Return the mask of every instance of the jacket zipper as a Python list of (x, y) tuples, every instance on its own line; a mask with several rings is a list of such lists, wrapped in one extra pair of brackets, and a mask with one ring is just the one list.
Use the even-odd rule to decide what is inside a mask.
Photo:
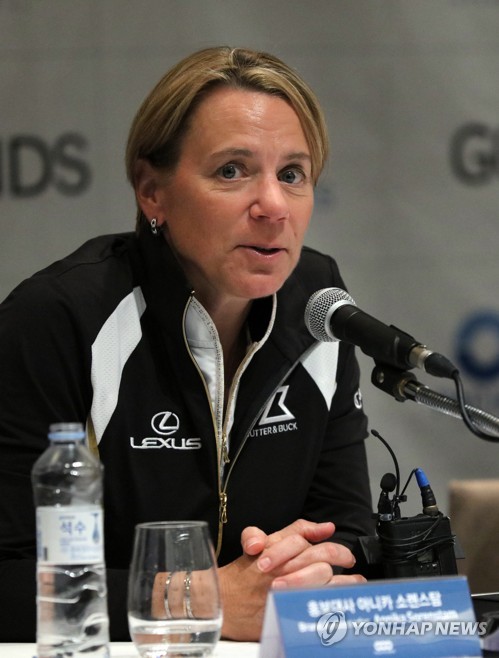
[[(187, 351), (195, 367), (199, 374), (205, 390), (205, 394), (209, 402), (210, 411), (215, 437), (218, 437), (218, 429), (216, 420), (211, 403), (211, 397), (207, 387), (204, 375), (190, 349), (185, 331), (185, 320), (188, 308), (191, 302), (194, 292), (192, 292), (189, 299), (186, 304), (183, 315), (182, 324), (182, 329), (184, 341)], [(218, 441), (216, 439), (217, 459), (217, 477), (219, 496), (219, 525), (216, 555), (218, 556), (221, 545), (221, 534), (222, 518), (225, 518), (224, 524), (226, 521), (226, 494), (222, 491), (221, 468), (222, 451)], [(227, 453), (226, 442), (225, 438), (225, 450)]]
[[(208, 389), (204, 375), (190, 349), (185, 331), (185, 320), (188, 309), (193, 297), (194, 293), (193, 291), (185, 306), (183, 316), (182, 327), (184, 342), (189, 355), (197, 370), (203, 383), (205, 394), (208, 399), (214, 432), (216, 439), (217, 459), (218, 466), (217, 470), (217, 474), (219, 498), (219, 511), (218, 534), (215, 552), (218, 558), (221, 549), (223, 533), (223, 527), (227, 521), (227, 500), (228, 498), (225, 487), (222, 482), (222, 475), (225, 465), (230, 463), (228, 452), (227, 427), (228, 414), (226, 413), (223, 423), (221, 441), (217, 440), (219, 434), (217, 421), (212, 406), (210, 393)], [(233, 383), (229, 392), (227, 410), (233, 399), (234, 382), (239, 381), (239, 374), (243, 365), (258, 348), (258, 346), (249, 351), (237, 370)]]
[[(245, 445), (247, 440), (257, 421), (263, 412), (266, 402), (260, 408), (249, 427), (246, 433), (238, 451), (231, 462), (229, 458), (227, 434), (228, 410), (233, 401), (235, 386), (239, 381), (246, 364), (256, 351), (260, 348), (261, 344), (255, 344), (246, 355), (236, 371), (229, 393), (226, 411), (222, 429), (222, 435), (220, 443), (216, 440), (218, 467), (217, 471), (219, 498), (219, 522), (217, 543), (215, 552), (217, 559), (221, 551), (223, 535), (223, 526), (228, 522), (228, 499), (227, 488), (229, 479), (235, 464)], [(218, 429), (216, 419), (212, 409), (211, 398), (203, 373), (199, 367), (190, 349), (185, 332), (185, 317), (195, 291), (193, 291), (184, 309), (182, 328), (186, 348), (201, 378), (209, 404), (215, 436), (218, 437)], [(296, 366), (297, 361), (286, 373), (274, 389), (274, 393), (282, 384)], [(226, 477), (222, 479), (221, 475), (226, 464), (231, 464)]]
[[(230, 476), (234, 468), (235, 464), (245, 445), (252, 431), (265, 408), (267, 400), (258, 411), (250, 425), (236, 454), (230, 463), (230, 467), (223, 481), (223, 486), (220, 493), (221, 508), (220, 509), (220, 522), (217, 549), (216, 554), (218, 558), (221, 549), (223, 532), (223, 525), (228, 521), (228, 514), (227, 510), (228, 500), (227, 488)], [(273, 390), (274, 394), (283, 383), (298, 364), (297, 360), (281, 379)], [(250, 351), (247, 356), (248, 358), (254, 351)], [(245, 361), (244, 359), (241, 366)]]
[[(235, 457), (233, 462), (229, 459), (228, 450), (228, 446), (227, 425), (229, 416), (228, 412), (234, 400), (234, 393), (246, 364), (251, 358), (255, 352), (259, 349), (259, 345), (254, 345), (245, 356), (243, 360), (237, 369), (229, 391), (226, 410), (222, 429), (221, 454), (222, 464), (219, 472), (223, 473), (226, 465), (231, 464), (230, 471), (240, 452), (240, 449)], [(216, 549), (216, 556), (220, 554), (223, 536), (223, 526), (227, 523), (228, 517), (227, 513), (228, 495), (226, 490), (227, 484), (227, 477), (220, 484), (219, 494), (220, 504), (219, 524), (218, 537)], [(249, 431), (244, 439), (243, 444), (244, 444), (249, 435)], [(258, 415), (252, 425), (253, 426), (259, 416)]]

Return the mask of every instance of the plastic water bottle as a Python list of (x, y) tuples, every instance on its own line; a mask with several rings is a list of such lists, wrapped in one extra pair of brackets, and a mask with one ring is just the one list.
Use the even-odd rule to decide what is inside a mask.
[(37, 547), (37, 644), (38, 658), (109, 658), (109, 626), (107, 608), (107, 594), (103, 547), (102, 466), (86, 446), (83, 426), (79, 423), (51, 424), (48, 436), (51, 444), (35, 463), (32, 472), (32, 480), (36, 513)]

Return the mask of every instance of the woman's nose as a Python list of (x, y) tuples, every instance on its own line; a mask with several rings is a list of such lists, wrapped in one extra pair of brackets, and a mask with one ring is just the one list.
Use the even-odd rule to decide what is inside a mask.
[(265, 219), (273, 221), (279, 221), (289, 218), (289, 207), (287, 198), (281, 182), (274, 177), (267, 177), (258, 181), (255, 191), (255, 196), (253, 201), (250, 206), (250, 213), (253, 218), (258, 219)]

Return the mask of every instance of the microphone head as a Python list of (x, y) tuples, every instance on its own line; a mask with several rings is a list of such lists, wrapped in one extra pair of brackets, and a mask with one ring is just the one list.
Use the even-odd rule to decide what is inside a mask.
[(381, 489), (386, 492), (393, 492), (397, 485), (397, 480), (396, 476), (392, 473), (385, 473), (381, 479), (380, 486)]
[(341, 306), (346, 304), (356, 306), (355, 302), (349, 294), (340, 288), (324, 288), (313, 293), (308, 302), (305, 311), (304, 317), (306, 326), (313, 337), (317, 340), (324, 342), (330, 342), (338, 340), (331, 331), (330, 326), (330, 319), (332, 314)]

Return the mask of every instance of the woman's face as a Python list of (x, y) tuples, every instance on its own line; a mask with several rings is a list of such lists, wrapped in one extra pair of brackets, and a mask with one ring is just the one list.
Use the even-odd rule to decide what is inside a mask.
[(297, 263), (313, 207), (313, 189), (310, 153), (298, 116), (288, 103), (281, 98), (258, 92), (222, 87), (211, 92), (200, 104), (191, 118), (190, 126), (183, 139), (179, 162), (173, 174), (161, 174), (157, 191), (161, 213), (156, 216), (165, 222), (165, 236), (176, 253), (197, 296), (208, 310), (235, 300), (246, 301), (272, 294), (281, 287)]

